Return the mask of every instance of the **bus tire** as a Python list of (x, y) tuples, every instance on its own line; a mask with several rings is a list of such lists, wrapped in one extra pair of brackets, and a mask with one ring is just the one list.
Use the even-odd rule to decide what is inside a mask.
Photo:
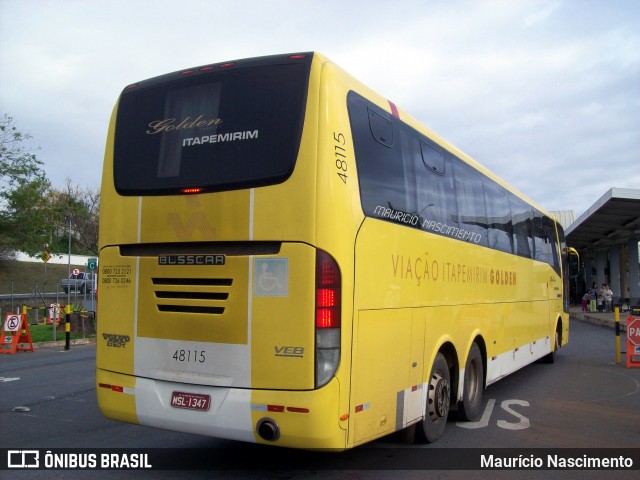
[(481, 414), (484, 389), (484, 370), (483, 361), (480, 349), (475, 341), (471, 347), (466, 361), (464, 374), (463, 395), (462, 400), (458, 407), (458, 415), (461, 420), (466, 421), (470, 421), (474, 420)]
[(447, 421), (450, 405), (451, 392), (449, 367), (443, 354), (439, 352), (434, 361), (428, 381), (427, 388), (426, 413), (420, 431), (419, 440), (429, 443), (433, 443), (439, 439), (444, 431)]
[(552, 364), (556, 362), (557, 351), (559, 350), (560, 346), (560, 336), (559, 325), (555, 333), (553, 350), (542, 359), (544, 363), (548, 364)]

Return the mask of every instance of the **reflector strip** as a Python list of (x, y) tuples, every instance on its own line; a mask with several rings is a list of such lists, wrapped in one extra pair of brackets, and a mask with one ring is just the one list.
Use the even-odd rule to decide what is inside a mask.
[(256, 411), (281, 412), (285, 411), (295, 413), (309, 413), (309, 409), (300, 407), (287, 407), (280, 405), (253, 404), (251, 404), (251, 410)]
[(369, 402), (356, 406), (355, 411), (355, 413), (358, 413), (371, 408), (371, 406)]
[(102, 383), (99, 383), (98, 387), (108, 389), (114, 392), (119, 393), (134, 394), (134, 389), (124, 387), (120, 386)]
[(299, 413), (309, 413), (309, 409), (305, 408), (295, 407), (286, 407), (286, 409), (288, 412)]

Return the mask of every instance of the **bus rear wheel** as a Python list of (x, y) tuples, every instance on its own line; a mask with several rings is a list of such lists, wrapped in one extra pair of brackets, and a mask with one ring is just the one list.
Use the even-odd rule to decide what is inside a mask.
[(480, 415), (481, 411), (484, 389), (484, 367), (481, 352), (478, 346), (474, 341), (469, 352), (465, 366), (463, 392), (462, 402), (459, 404), (458, 415), (463, 421), (470, 421), (474, 420)]
[(431, 371), (428, 383), (426, 406), (426, 414), (422, 424), (420, 439), (428, 443), (432, 443), (439, 439), (444, 431), (446, 424), (450, 406), (450, 401), (451, 391), (449, 367), (445, 358), (442, 353), (438, 353), (434, 361)]

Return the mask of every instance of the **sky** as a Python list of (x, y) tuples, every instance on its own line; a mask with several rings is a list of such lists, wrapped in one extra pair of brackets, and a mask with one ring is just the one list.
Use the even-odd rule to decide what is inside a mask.
[(121, 90), (130, 83), (190, 67), (255, 56), (317, 50), (498, 175), (547, 210), (574, 210), (576, 219), (611, 188), (640, 188), (640, 0), (401, 0), (390, 1), (306, 0), (122, 0), (0, 0), (0, 112), (12, 116), (18, 129), (33, 136), (29, 141), (54, 187), (62, 188), (66, 180), (83, 187), (99, 188), (107, 129), (112, 109)]

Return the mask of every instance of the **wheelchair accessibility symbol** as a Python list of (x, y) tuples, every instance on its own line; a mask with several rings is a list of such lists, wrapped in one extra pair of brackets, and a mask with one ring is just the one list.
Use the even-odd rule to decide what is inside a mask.
[(254, 292), (255, 296), (278, 297), (284, 297), (288, 296), (288, 258), (280, 258), (278, 259), (255, 259), (254, 282)]

